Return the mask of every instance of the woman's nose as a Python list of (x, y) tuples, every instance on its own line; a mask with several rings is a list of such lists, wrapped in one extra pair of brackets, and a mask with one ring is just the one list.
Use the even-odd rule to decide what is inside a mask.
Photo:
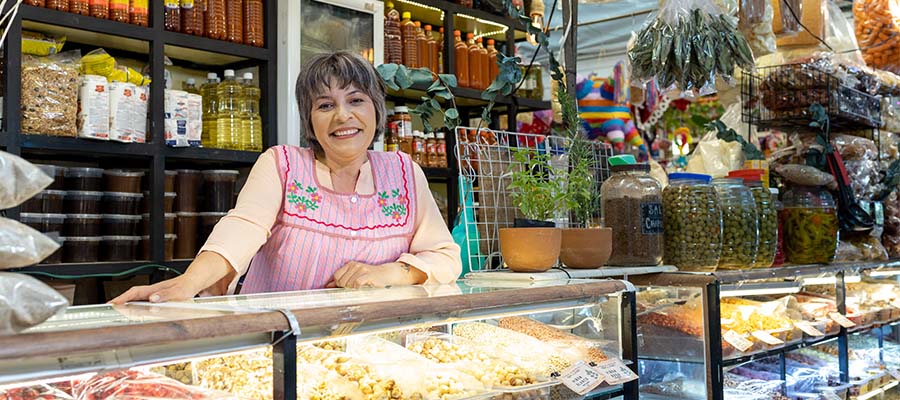
[(350, 111), (349, 107), (342, 105), (338, 105), (336, 111), (336, 118), (340, 121), (345, 121), (351, 118), (352, 114)]

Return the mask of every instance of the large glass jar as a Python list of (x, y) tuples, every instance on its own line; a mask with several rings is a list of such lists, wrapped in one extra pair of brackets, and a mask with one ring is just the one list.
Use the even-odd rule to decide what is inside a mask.
[(783, 244), (784, 242), (784, 224), (782, 212), (784, 208), (783, 204), (779, 198), (779, 190), (776, 188), (769, 188), (774, 202), (778, 217), (778, 223), (777, 227), (778, 233), (776, 254), (773, 263), (773, 267), (782, 266), (786, 261)]
[(758, 217), (754, 200), (750, 190), (744, 186), (742, 179), (722, 178), (713, 180), (713, 184), (716, 189), (722, 214), (723, 228), (723, 240), (722, 253), (718, 265), (718, 269), (750, 269), (754, 261), (758, 248)]
[(758, 250), (755, 258), (751, 266), (755, 268), (767, 268), (772, 266), (778, 246), (778, 211), (776, 207), (776, 200), (767, 188), (763, 186), (762, 178), (764, 171), (759, 169), (747, 169), (729, 172), (729, 177), (743, 179), (743, 183), (750, 191), (756, 206), (758, 226)]
[(711, 176), (698, 174), (674, 173), (669, 176), (670, 183), (663, 193), (664, 227), (664, 252), (666, 263), (677, 266), (680, 270), (712, 272), (716, 270), (722, 251), (722, 215), (716, 191), (710, 183)]
[(791, 187), (784, 195), (782, 200), (784, 205), (781, 215), (784, 231), (783, 249), (788, 263), (802, 264), (829, 263), (834, 260), (838, 239), (839, 224), (836, 206), (833, 198), (830, 193), (820, 187), (804, 186), (797, 185)]
[(649, 175), (650, 168), (648, 164), (612, 166), (613, 175), (603, 183), (601, 190), (601, 205), (606, 227), (611, 228), (613, 240), (611, 257), (607, 263), (609, 265), (658, 265), (663, 259), (663, 225), (662, 190), (658, 182)]

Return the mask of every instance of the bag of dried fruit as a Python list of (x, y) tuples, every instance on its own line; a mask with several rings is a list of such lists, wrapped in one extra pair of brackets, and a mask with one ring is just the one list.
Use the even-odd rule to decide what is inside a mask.
[(882, 69), (896, 73), (900, 73), (900, 10), (900, 0), (859, 0), (853, 2), (853, 12), (856, 36), (865, 61), (870, 67)]

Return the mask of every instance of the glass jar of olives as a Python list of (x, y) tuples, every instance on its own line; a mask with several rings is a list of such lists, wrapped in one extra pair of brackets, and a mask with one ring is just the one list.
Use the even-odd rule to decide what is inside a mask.
[(753, 268), (767, 268), (772, 266), (778, 246), (778, 217), (775, 200), (769, 190), (763, 185), (762, 178), (764, 171), (759, 169), (747, 169), (729, 172), (729, 178), (742, 178), (744, 186), (748, 188), (752, 195), (756, 206), (758, 221), (759, 241), (757, 254), (751, 266)]
[(663, 192), (664, 228), (664, 250), (665, 262), (686, 271), (712, 272), (716, 270), (722, 251), (722, 215), (716, 191), (710, 183), (711, 177), (707, 175), (683, 173), (669, 174), (670, 184)]
[(784, 234), (783, 249), (788, 263), (801, 264), (829, 263), (834, 260), (838, 239), (839, 224), (836, 206), (833, 198), (829, 192), (819, 187), (794, 185), (784, 195), (782, 200), (784, 207), (780, 215), (783, 224)]
[(612, 229), (613, 244), (611, 257), (606, 264), (623, 266), (656, 265), (663, 261), (663, 219), (662, 190), (658, 182), (649, 175), (650, 167), (647, 163), (611, 166), (612, 176), (604, 182), (601, 188), (602, 210), (605, 226)]
[(712, 181), (718, 195), (719, 203), (722, 212), (723, 238), (722, 253), (718, 265), (718, 269), (750, 269), (754, 261), (758, 248), (758, 217), (753, 196), (748, 188), (744, 186), (742, 179), (720, 178)]

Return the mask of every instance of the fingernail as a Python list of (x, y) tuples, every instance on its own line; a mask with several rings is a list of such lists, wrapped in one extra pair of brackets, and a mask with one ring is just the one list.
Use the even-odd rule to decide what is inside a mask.
[(159, 302), (160, 300), (160, 296), (156, 294), (149, 296), (149, 301), (152, 302)]

